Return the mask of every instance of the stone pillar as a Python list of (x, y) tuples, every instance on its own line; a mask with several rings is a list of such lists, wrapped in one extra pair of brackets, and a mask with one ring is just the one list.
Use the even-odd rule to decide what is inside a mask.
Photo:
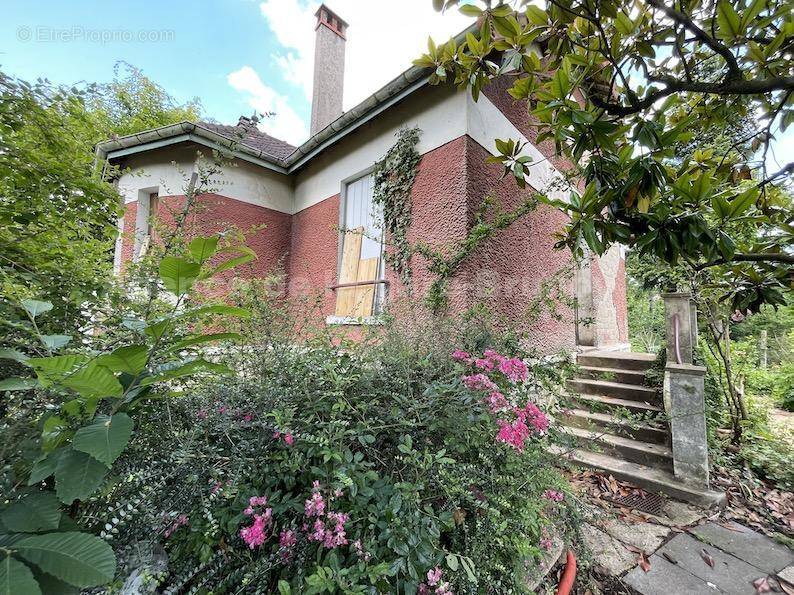
[(592, 257), (589, 248), (583, 247), (584, 255), (577, 265), (575, 276), (576, 294), (576, 333), (577, 345), (586, 346), (594, 346), (596, 342), (596, 327), (594, 314), (591, 261)]
[(678, 350), (680, 354), (682, 364), (691, 364), (693, 360), (693, 353), (697, 338), (697, 315), (695, 305), (689, 292), (682, 292), (678, 293), (662, 293), (665, 307), (667, 363), (677, 363), (676, 346), (676, 325), (678, 328)]
[(709, 469), (705, 406), (704, 381), (706, 368), (689, 364), (667, 363), (665, 374), (664, 387), (664, 396), (670, 421), (674, 474), (677, 479), (694, 487), (707, 488), (709, 480)]

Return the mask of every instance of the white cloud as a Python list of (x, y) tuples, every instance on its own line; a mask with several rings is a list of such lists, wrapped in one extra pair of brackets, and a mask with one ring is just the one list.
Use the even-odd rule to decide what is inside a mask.
[(303, 120), (290, 106), (287, 98), (263, 83), (258, 74), (249, 66), (245, 66), (227, 76), (227, 81), (235, 90), (248, 94), (248, 103), (256, 112), (265, 113), (274, 112), (273, 116), (264, 118), (258, 127), (266, 133), (295, 145), (299, 144), (308, 138), (308, 128)]
[[(347, 37), (344, 102), (344, 109), (352, 107), (411, 66), (411, 61), (425, 50), (428, 34), (438, 41), (444, 41), (470, 24), (471, 20), (453, 10), (443, 15), (434, 11), (430, 0), (405, 0), (398, 2), (387, 0), (328, 0), (329, 7), (349, 23)], [(272, 56), (286, 82), (300, 86), (309, 102), (311, 98), (315, 31), (315, 16), (319, 3), (313, 0), (265, 0), (260, 5), (260, 10), (265, 19), (270, 32), (284, 49)]]

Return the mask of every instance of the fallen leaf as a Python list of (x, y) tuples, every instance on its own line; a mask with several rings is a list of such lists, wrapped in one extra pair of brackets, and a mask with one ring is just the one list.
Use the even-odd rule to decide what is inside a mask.
[(701, 557), (706, 564), (712, 568), (714, 568), (715, 564), (715, 560), (714, 559), (705, 548), (703, 548), (700, 553)]
[(756, 588), (756, 593), (764, 593), (771, 592), (771, 588), (769, 582), (768, 577), (761, 577), (753, 582), (753, 586)]
[(790, 585), (790, 584), (783, 581), (779, 581), (779, 585), (784, 593), (786, 593), (786, 595), (794, 595), (794, 585)]
[(641, 552), (639, 558), (639, 564), (642, 569), (645, 573), (649, 572), (651, 568), (650, 562), (644, 552)]
[(677, 560), (673, 558), (670, 554), (666, 552), (662, 552), (662, 556), (668, 561), (673, 564), (678, 564)]

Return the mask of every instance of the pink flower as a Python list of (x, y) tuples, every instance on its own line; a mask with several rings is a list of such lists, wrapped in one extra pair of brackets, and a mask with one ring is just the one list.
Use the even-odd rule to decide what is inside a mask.
[(529, 423), (538, 434), (544, 433), (548, 430), (549, 424), (548, 418), (546, 416), (534, 403), (528, 401), (523, 410), (517, 409), (516, 413), (519, 418)]
[(467, 376), (463, 376), (462, 380), (465, 386), (470, 390), (496, 391), (498, 388), (485, 374), (478, 374)]
[(272, 436), (273, 439), (279, 439), (281, 435), (282, 434), (278, 431), (275, 431)]
[(253, 508), (249, 506), (243, 511), (246, 516), (249, 516), (253, 514), (254, 510)]
[(247, 414), (243, 416), (243, 418), (244, 421), (249, 422), (253, 420), (253, 415), (250, 413)]
[(288, 446), (292, 446), (294, 442), (294, 438), (292, 434), (287, 432), (284, 436), (284, 441)]
[(496, 413), (502, 410), (508, 409), (509, 405), (508, 401), (502, 393), (498, 391), (492, 391), (487, 398), (487, 402), (489, 406), (491, 413)]
[(528, 373), (527, 365), (519, 358), (512, 358), (510, 359), (503, 359), (499, 364), (499, 371), (503, 373), (507, 378), (514, 382), (526, 380)]
[(451, 588), (450, 584), (445, 581), (440, 583), (436, 588), (435, 593), (437, 595), (455, 595)]
[(314, 480), (312, 486), (312, 492), (315, 492), (320, 490), (320, 484), (319, 480)]
[(240, 530), (240, 535), (243, 540), (248, 546), (252, 550), (262, 545), (267, 538), (267, 531), (272, 521), (272, 509), (267, 509), (264, 514), (254, 515), (254, 522), (251, 526), (245, 527)]
[(428, 571), (427, 574), (427, 581), (430, 586), (435, 586), (441, 579), (442, 575), (442, 571), (437, 565), (435, 568)]
[(552, 540), (548, 537), (543, 537), (542, 539), (541, 537), (539, 544), (541, 548), (549, 552), (552, 548)]
[(468, 352), (458, 349), (452, 352), (452, 358), (457, 361), (468, 362), (471, 356)]
[(208, 416), (208, 414), (206, 410), (202, 409), (197, 412), (196, 417), (199, 419), (206, 419)]
[(549, 489), (544, 492), (544, 497), (551, 501), (556, 502), (562, 502), (564, 499), (564, 493), (556, 490)]
[(279, 545), (281, 548), (288, 549), (293, 547), (297, 542), (296, 533), (292, 530), (282, 530), (279, 537)]
[(494, 364), (491, 360), (487, 359), (475, 359), (475, 367), (488, 371), (492, 371), (494, 368)]
[(326, 505), (322, 494), (318, 492), (313, 492), (312, 497), (309, 499), (305, 500), (304, 510), (307, 517), (320, 516), (324, 514)]
[(225, 413), (227, 409), (225, 405), (224, 407), (223, 405), (219, 407), (218, 412), (220, 414), (221, 414)]
[(357, 556), (361, 559), (368, 562), (371, 558), (371, 554), (364, 549), (360, 539), (356, 539), (352, 544)]
[(418, 587), (418, 595), (428, 595), (429, 591), (428, 586), (424, 583), (420, 583)]
[(249, 498), (249, 506), (263, 506), (267, 505), (268, 500), (266, 496), (253, 496)]
[(496, 438), (497, 441), (505, 443), (511, 446), (520, 452), (524, 450), (524, 443), (530, 434), (529, 429), (522, 419), (518, 419), (512, 423), (502, 420), (497, 421), (500, 428)]

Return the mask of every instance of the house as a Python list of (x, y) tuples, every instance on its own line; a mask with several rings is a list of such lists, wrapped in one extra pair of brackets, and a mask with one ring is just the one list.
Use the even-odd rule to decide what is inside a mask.
[[(184, 171), (191, 171), (198, 150), (208, 155), (213, 149), (233, 147), (233, 167), (224, 168), (218, 192), (202, 196), (202, 223), (210, 233), (231, 224), (244, 228), (264, 226), (247, 241), (258, 256), (248, 275), (265, 275), (281, 265), (286, 273), (288, 296), (317, 292), (322, 295), (323, 320), (328, 324), (367, 324), (377, 320), (377, 314), (405, 298), (407, 289), (383, 259), (384, 244), (377, 215), (372, 208), (372, 167), (395, 144), (397, 130), (416, 126), (421, 132), (417, 149), (422, 156), (412, 191), (410, 240), (445, 250), (466, 238), (485, 195), (493, 197), (505, 210), (517, 206), (534, 188), (564, 199), (566, 192), (558, 187), (566, 164), (547, 142), (535, 143), (536, 131), (527, 124), (527, 106), (506, 94), (507, 81), (495, 80), (475, 102), (469, 93), (448, 85), (430, 86), (428, 69), (413, 66), (346, 113), (342, 111), (345, 47), (348, 24), (324, 4), (317, 12), (311, 137), (298, 148), (260, 132), (252, 120), (242, 117), (235, 127), (188, 121), (98, 144), (98, 156), (124, 168), (117, 184), (126, 206), (116, 253), (117, 268), (136, 256), (150, 239), (150, 215), (164, 202), (178, 202), (184, 186)], [(484, 301), (496, 314), (519, 324), (549, 279), (561, 279), (566, 290), (577, 297), (575, 309), (562, 304), (562, 319), (545, 312), (525, 328), (536, 347), (545, 352), (580, 346), (623, 348), (627, 342), (626, 291), (623, 254), (618, 248), (575, 267), (570, 253), (554, 250), (554, 234), (566, 224), (564, 214), (543, 204), (496, 234), (467, 257), (448, 284), (448, 304), (451, 311), (460, 311)], [(529, 140), (524, 152), (534, 157), (528, 189), (521, 189), (485, 158), (496, 153), (495, 138)], [(413, 256), (412, 300), (418, 301), (435, 279), (422, 256)]]

